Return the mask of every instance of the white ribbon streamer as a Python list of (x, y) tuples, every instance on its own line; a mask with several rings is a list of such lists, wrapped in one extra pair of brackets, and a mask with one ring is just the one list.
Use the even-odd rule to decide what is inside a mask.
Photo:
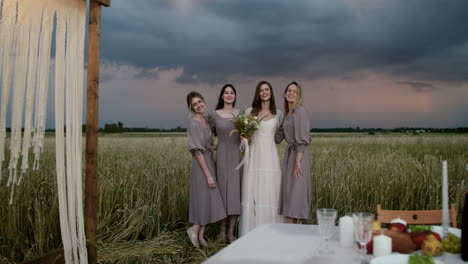
[(242, 138), (241, 143), (239, 147), (240, 151), (243, 152), (244, 152), (244, 156), (242, 160), (235, 169), (238, 170), (244, 165), (248, 165), (249, 159), (250, 159), (249, 144), (248, 140), (246, 138)]
[[(9, 204), (13, 204), (15, 187), (27, 179), (27, 173), (30, 167), (29, 150), (33, 148), (34, 156), (33, 169), (39, 169), (39, 159), (43, 148), (48, 94), (49, 86), (55, 86), (56, 151), (56, 169), (61, 233), (66, 264), (86, 264), (88, 260), (83, 216), (82, 155), (82, 124), (84, 76), (84, 52), (86, 21), (86, 0), (0, 0), (0, 96), (0, 166), (5, 160), (6, 121), (9, 100), (11, 96), (11, 131), (9, 172), (7, 186), (11, 188)], [(51, 59), (51, 51), (54, 28), (55, 28), (55, 62), (54, 85), (49, 82)], [(0, 184), (2, 184), (2, 170), (0, 170)], [(17, 168), (21, 161), (21, 171)]]

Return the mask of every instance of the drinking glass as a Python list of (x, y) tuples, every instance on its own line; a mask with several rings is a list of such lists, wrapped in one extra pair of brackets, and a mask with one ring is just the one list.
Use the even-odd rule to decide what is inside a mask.
[(319, 233), (322, 239), (325, 241), (323, 247), (325, 248), (320, 250), (317, 252), (321, 255), (333, 255), (334, 253), (333, 251), (329, 249), (327, 241), (332, 237), (334, 233), (336, 228), (335, 225), (337, 213), (337, 210), (328, 208), (320, 208), (318, 209), (317, 210), (317, 217), (318, 223)]
[(366, 247), (367, 243), (371, 240), (372, 234), (372, 227), (374, 220), (374, 215), (369, 213), (357, 213), (353, 215), (354, 226), (355, 228), (355, 239), (360, 245), (360, 252), (362, 256), (362, 260), (361, 263), (369, 263), (366, 257), (367, 250)]

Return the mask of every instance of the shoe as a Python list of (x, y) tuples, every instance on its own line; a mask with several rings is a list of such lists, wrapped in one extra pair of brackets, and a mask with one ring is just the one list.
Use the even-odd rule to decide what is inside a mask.
[(208, 242), (204, 239), (199, 239), (200, 246), (201, 245), (204, 247), (208, 247)]
[(193, 234), (192, 229), (192, 227), (187, 230), (187, 234), (189, 238), (191, 243), (197, 248), (199, 247), (199, 243), (197, 238), (197, 234)]

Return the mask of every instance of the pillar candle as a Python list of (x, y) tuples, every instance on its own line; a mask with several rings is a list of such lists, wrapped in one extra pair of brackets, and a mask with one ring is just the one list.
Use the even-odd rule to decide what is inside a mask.
[(391, 255), (392, 251), (392, 239), (389, 237), (385, 235), (378, 235), (373, 238), (373, 255), (376, 257), (382, 256)]
[(355, 244), (354, 231), (354, 225), (352, 217), (348, 216), (344, 216), (339, 219), (340, 240), (340, 245), (343, 247), (351, 247)]
[(442, 225), (444, 229), (448, 229), (450, 223), (449, 218), (449, 208), (448, 187), (448, 178), (447, 161), (444, 160), (442, 164), (442, 193)]

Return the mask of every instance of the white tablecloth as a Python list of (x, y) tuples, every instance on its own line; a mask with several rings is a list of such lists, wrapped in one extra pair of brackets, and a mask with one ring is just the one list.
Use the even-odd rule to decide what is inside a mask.
[[(359, 254), (357, 248), (341, 248), (338, 241), (339, 234), (337, 228), (333, 239), (328, 242), (330, 248), (334, 251), (335, 255), (331, 256), (318, 256), (316, 252), (324, 242), (319, 235), (317, 225), (278, 224), (259, 226), (254, 230), (240, 238), (204, 262), (204, 264), (289, 264), (304, 263), (329, 264), (358, 263)], [(449, 254), (445, 253), (436, 259), (448, 264), (468, 263), (461, 260), (459, 255)]]

